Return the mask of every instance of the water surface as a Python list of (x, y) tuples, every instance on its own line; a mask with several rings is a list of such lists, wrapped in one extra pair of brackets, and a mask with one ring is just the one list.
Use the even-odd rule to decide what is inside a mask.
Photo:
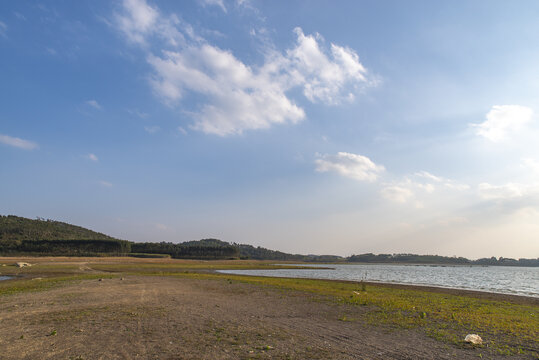
[[(322, 264), (311, 264), (312, 269), (286, 269), (264, 270), (221, 270), (222, 273), (261, 276), (326, 279), (339, 280), (359, 281), (363, 280), (377, 282), (418, 285), (474, 290), (539, 297), (539, 267), (472, 266), (419, 265), (366, 264), (332, 265)], [(320, 269), (323, 267), (330, 267), (333, 269)], [(307, 266), (304, 264), (296, 264), (300, 266)]]

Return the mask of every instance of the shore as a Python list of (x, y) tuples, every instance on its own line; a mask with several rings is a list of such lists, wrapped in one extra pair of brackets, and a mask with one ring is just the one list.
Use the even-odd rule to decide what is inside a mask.
[[(494, 304), (494, 309), (506, 306), (503, 312), (531, 311), (537, 315), (538, 304), (536, 298), (454, 290), (393, 285), (368, 284), (364, 293), (354, 283), (273, 278), (265, 279), (223, 275), (211, 273), (216, 268), (270, 266), (269, 262), (206, 262), (165, 259), (94, 258), (0, 258), (0, 263), (7, 264), (19, 260), (35, 264), (29, 268), (0, 267), (0, 275), (17, 274), (23, 279), (0, 282), (0, 359), (134, 359), (241, 359), (262, 358), (285, 359), (436, 359), (471, 358), (536, 359), (537, 340), (533, 339), (533, 318), (531, 338), (506, 353), (493, 345), (515, 341), (511, 334), (482, 333), (486, 344), (480, 348), (462, 342), (468, 328), (454, 328), (463, 332), (460, 341), (451, 341), (430, 331), (437, 326), (442, 330), (452, 326), (449, 320), (445, 323), (430, 309), (395, 322), (396, 317), (407, 315), (401, 310), (398, 316), (373, 300), (379, 294), (387, 299), (395, 293), (398, 299), (413, 295), (419, 305), (419, 296), (452, 301), (464, 307), (471, 304)], [(358, 290), (356, 296), (348, 286)]]

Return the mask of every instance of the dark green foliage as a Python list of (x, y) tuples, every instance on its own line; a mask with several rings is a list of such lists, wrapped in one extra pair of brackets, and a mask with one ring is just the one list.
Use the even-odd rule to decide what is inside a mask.
[(255, 247), (251, 245), (241, 244), (232, 244), (239, 249), (241, 258), (247, 259), (264, 260), (270, 260), (293, 261), (304, 261), (306, 258), (306, 255), (290, 254), (278, 251), (271, 250), (261, 247)]
[(398, 254), (382, 254), (376, 255), (368, 252), (367, 254), (353, 255), (348, 258), (348, 261), (352, 262), (395, 263), (403, 263), (426, 264), (470, 264), (470, 260), (460, 257), (447, 257), (435, 255)]
[(490, 258), (485, 258), (477, 260), (471, 260), (461, 257), (450, 257), (434, 255), (399, 254), (381, 254), (377, 255), (370, 253), (358, 255), (353, 255), (346, 259), (350, 262), (373, 263), (404, 263), (419, 264), (462, 265), (480, 265), (503, 266), (539, 266), (539, 259), (519, 259), (519, 260), (500, 257), (499, 259), (494, 257)]
[(154, 243), (147, 242), (145, 243), (132, 243), (132, 251), (137, 253), (156, 254), (169, 254), (172, 258), (187, 259), (232, 259), (239, 258), (239, 252), (238, 248), (227, 243), (216, 239), (205, 239), (198, 241), (191, 241), (180, 244), (176, 244), (168, 242)]
[(35, 220), (11, 215), (5, 216), (0, 215), (0, 241), (5, 241), (42, 240), (61, 240), (65, 239), (80, 240), (117, 240), (112, 237), (77, 226), (57, 221), (40, 219)]
[(170, 258), (172, 257), (168, 254), (158, 254), (140, 253), (130, 253), (127, 255), (131, 257), (144, 258)]
[(204, 239), (191, 241), (183, 242), (180, 244), (183, 246), (198, 246), (217, 247), (222, 247), (231, 246), (231, 244), (227, 242), (219, 240), (220, 239), (207, 238), (209, 239)]
[(39, 219), (35, 220), (9, 215), (0, 217), (0, 255), (13, 255), (26, 254), (30, 255), (79, 256), (118, 255), (124, 255), (130, 252), (131, 243), (127, 241), (118, 239), (77, 226), (57, 221)]
[(473, 261), (474, 264), (483, 265), (490, 265), (513, 266), (520, 266), (535, 267), (539, 266), (539, 258), (535, 259), (527, 259), (521, 258), (517, 260), (516, 259), (506, 258), (501, 257), (497, 259), (494, 257), (489, 258), (484, 258)]
[(125, 255), (130, 252), (131, 243), (124, 240), (25, 240), (18, 244), (14, 243), (10, 243), (0, 242), (0, 254), (7, 255), (27, 254), (38, 255), (73, 256), (94, 256), (103, 254), (112, 255)]

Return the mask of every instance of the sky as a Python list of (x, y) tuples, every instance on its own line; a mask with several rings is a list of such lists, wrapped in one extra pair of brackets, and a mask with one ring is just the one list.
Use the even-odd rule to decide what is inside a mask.
[(414, 253), (469, 257), (539, 258), (539, 2), (535, 1), (321, 1), (194, 0), (190, 1), (127, 0), (123, 1), (0, 1), (0, 213), (65, 221), (127, 240), (179, 242), (210, 237), (302, 254)]

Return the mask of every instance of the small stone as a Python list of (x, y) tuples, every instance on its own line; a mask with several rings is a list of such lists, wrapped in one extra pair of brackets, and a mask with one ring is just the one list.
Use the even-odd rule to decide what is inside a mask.
[(465, 342), (467, 342), (475, 345), (479, 345), (483, 343), (483, 342), (482, 338), (479, 335), (475, 334), (468, 334), (465, 338)]
[(103, 279), (101, 278), (99, 278), (98, 281), (103, 281)]

